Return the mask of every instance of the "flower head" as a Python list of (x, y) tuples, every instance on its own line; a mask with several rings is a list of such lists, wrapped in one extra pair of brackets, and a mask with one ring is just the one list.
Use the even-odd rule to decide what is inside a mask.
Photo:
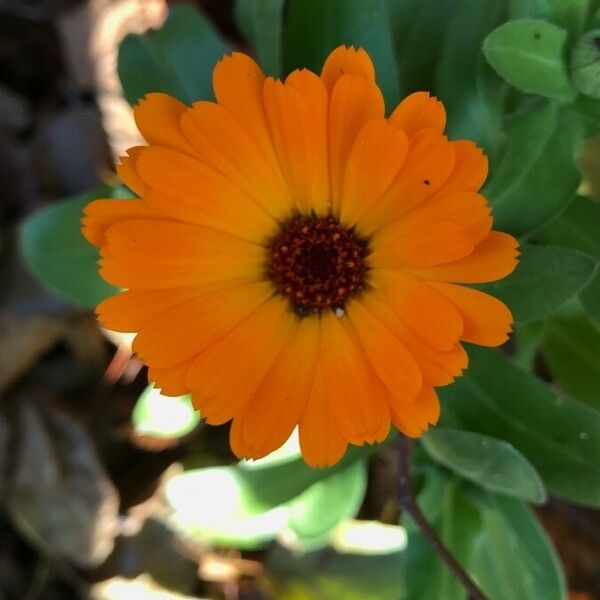
[(236, 52), (217, 63), (214, 73), (215, 102), (199, 102), (189, 107), (164, 94), (150, 94), (135, 109), (136, 122), (149, 146), (132, 148), (118, 167), (119, 176), (141, 199), (93, 201), (86, 209), (84, 235), (101, 249), (101, 276), (127, 290), (102, 302), (97, 309), (101, 322), (110, 329), (137, 333), (133, 349), (149, 367), (149, 378), (168, 395), (188, 393), (209, 424), (231, 421), (231, 447), (239, 457), (260, 458), (282, 445), (297, 425), (304, 459), (311, 465), (331, 465), (340, 459), (348, 445), (383, 441), (392, 424), (407, 435), (418, 436), (439, 418), (439, 404), (434, 387), (449, 384), (468, 364), (461, 340), (492, 347), (505, 342), (513, 319), (508, 309), (496, 298), (462, 285), (498, 280), (516, 268), (517, 242), (509, 235), (493, 231), (489, 205), (478, 192), (487, 175), (487, 159), (471, 141), (449, 141), (443, 134), (446, 119), (443, 104), (422, 91), (406, 97), (387, 118), (370, 58), (364, 50), (339, 47), (328, 58), (319, 77), (306, 69), (292, 72), (284, 82), (265, 77), (253, 59)]

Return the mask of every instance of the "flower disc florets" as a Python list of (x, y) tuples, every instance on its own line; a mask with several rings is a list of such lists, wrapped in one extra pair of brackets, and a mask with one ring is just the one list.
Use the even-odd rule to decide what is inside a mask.
[(290, 222), (275, 239), (272, 245), (270, 260), (268, 267), (270, 276), (282, 294), (288, 296), (299, 314), (306, 314), (311, 310), (317, 310), (325, 308), (341, 308), (348, 297), (358, 292), (364, 287), (366, 267), (364, 261), (366, 253), (366, 242), (358, 238), (351, 232), (341, 226), (333, 217), (319, 218), (298, 217)]

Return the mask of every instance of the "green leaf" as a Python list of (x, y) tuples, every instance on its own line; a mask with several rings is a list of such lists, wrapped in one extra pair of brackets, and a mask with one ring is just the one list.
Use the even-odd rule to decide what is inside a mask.
[[(352, 448), (335, 467), (324, 469), (312, 469), (304, 463), (297, 450), (253, 462), (242, 462), (234, 467), (220, 467), (190, 470), (169, 480), (166, 486), (167, 499), (174, 512), (173, 519), (175, 525), (188, 535), (219, 544), (245, 548), (253, 548), (273, 539), (292, 523), (298, 537), (315, 546), (341, 520), (353, 512), (361, 502), (357, 499), (364, 494), (365, 459), (379, 447)], [(340, 500), (338, 506), (328, 507), (323, 503), (326, 493), (344, 492), (348, 497)], [(317, 514), (324, 522), (309, 523), (307, 519)]]
[(481, 531), (475, 540), (472, 556), (471, 571), (485, 592), (492, 600), (540, 600), (566, 600), (565, 582), (557, 556), (544, 531), (532, 513), (522, 502), (498, 495), (486, 494), (484, 502), (478, 503), (481, 510)]
[(553, 246), (528, 244), (524, 243), (521, 247), (521, 254), (518, 267), (511, 275), (497, 282), (474, 286), (499, 298), (509, 306), (517, 323), (542, 319), (558, 309), (568, 300), (573, 297), (590, 281), (595, 269), (595, 260), (578, 250)]
[[(502, 138), (501, 130), (504, 97), (503, 88), (507, 87), (486, 62), (481, 49), (483, 39), (493, 28), (504, 20), (506, 11), (505, 3), (494, 0), (461, 0), (452, 14), (443, 25), (443, 42), (438, 63), (435, 69), (435, 93), (444, 103), (448, 116), (447, 132), (450, 138), (464, 138), (471, 139), (482, 145), (493, 159)], [(430, 33), (425, 29), (419, 41), (421, 46), (430, 46)], [(434, 2), (434, 10), (439, 10), (439, 6), (446, 3)]]
[(470, 364), (467, 373), (454, 384), (439, 390), (442, 401), (442, 425), (474, 431), (507, 441), (523, 454), (532, 464), (551, 491), (575, 501), (600, 507), (600, 414), (589, 407), (574, 400), (559, 397), (543, 382), (513, 365), (509, 359), (496, 351), (472, 347), (469, 352)]
[(136, 432), (141, 435), (147, 435), (158, 437), (172, 438), (185, 436), (195, 428), (200, 420), (200, 415), (191, 404), (191, 396), (187, 395), (176, 397), (164, 396), (159, 390), (154, 388), (154, 384), (150, 384), (139, 397), (132, 413), (132, 421)]
[(319, 73), (328, 54), (340, 44), (364, 47), (371, 57), (375, 65), (377, 81), (382, 90), (388, 110), (393, 109), (400, 99), (398, 72), (388, 14), (385, 0), (336, 0), (336, 2), (322, 2), (302, 0), (289, 0), (287, 8), (287, 15), (284, 32), (284, 71), (288, 72), (296, 68), (305, 67)]
[(570, 395), (596, 408), (600, 408), (600, 332), (584, 316), (573, 316), (571, 317), (559, 317), (549, 321), (545, 325), (545, 336), (542, 350), (545, 361), (552, 374), (556, 377)]
[(282, 77), (282, 23), (285, 0), (237, 0), (235, 7), (235, 15), (236, 21), (247, 40), (252, 44), (256, 55), (265, 73), (275, 77)]
[(573, 48), (571, 55), (571, 70), (573, 83), (578, 90), (587, 95), (594, 98), (600, 98), (600, 51), (597, 40), (600, 39), (600, 30), (589, 31), (579, 39)]
[(490, 491), (499, 492), (534, 502), (543, 503), (546, 498), (545, 488), (536, 471), (520, 452), (507, 442), (476, 433), (439, 427), (428, 432), (422, 439), (422, 443), (431, 457), (466, 479), (471, 481)]
[(496, 228), (520, 235), (542, 225), (567, 205), (574, 195), (580, 181), (580, 175), (575, 166), (573, 156), (583, 136), (581, 120), (569, 111), (561, 111), (555, 103), (548, 102), (540, 104), (535, 102), (530, 104), (509, 122), (503, 155), (484, 191), (493, 208)]
[(355, 462), (345, 469), (325, 479), (314, 484), (289, 504), (290, 512), (289, 526), (296, 535), (302, 546), (312, 548), (322, 545), (327, 542), (328, 536), (332, 529), (342, 520), (356, 515), (364, 498), (367, 482), (367, 468), (365, 460)]
[(522, 19), (506, 22), (488, 35), (483, 44), (483, 51), (490, 65), (509, 83), (522, 91), (560, 99), (574, 99), (576, 92), (568, 78), (564, 58), (564, 47), (568, 33), (563, 29), (546, 21), (535, 19)]
[(320, 551), (304, 553), (291, 552), (281, 547), (275, 547), (269, 554), (269, 558), (265, 565), (266, 573), (277, 600), (393, 600), (404, 599), (400, 569), (403, 553), (398, 551), (374, 555), (339, 553), (327, 548)]
[(172, 7), (162, 28), (153, 33), (141, 35), (131, 34), (125, 37), (119, 49), (117, 69), (123, 88), (124, 97), (132, 105), (149, 92), (164, 92), (188, 104), (198, 100), (212, 98), (212, 71), (217, 61), (230, 50), (210, 21), (201, 13), (189, 6), (182, 5)]
[[(466, 500), (460, 490), (460, 483), (455, 479), (442, 479), (436, 470), (431, 470), (426, 479), (425, 484), (417, 499), (419, 506), (444, 543), (463, 567), (468, 568), (474, 539), (479, 529), (479, 514)], [(433, 550), (429, 541), (425, 539), (419, 529), (409, 516), (404, 516), (403, 520), (408, 532), (408, 545), (405, 555), (405, 561), (402, 566), (407, 590), (406, 600), (464, 600), (466, 596), (462, 586)]]
[[(600, 204), (585, 198), (576, 197), (566, 210), (536, 233), (536, 238), (551, 243), (576, 248), (594, 257), (600, 261), (600, 237), (598, 233), (600, 229)], [(581, 303), (588, 317), (599, 330), (600, 328), (600, 267), (596, 266), (596, 272), (579, 295)]]
[(81, 235), (81, 221), (83, 209), (88, 203), (96, 198), (110, 196), (111, 192), (110, 188), (103, 187), (89, 193), (46, 207), (29, 216), (22, 224), (20, 231), (20, 242), (23, 255), (27, 264), (34, 274), (52, 290), (73, 303), (87, 307), (94, 307), (108, 296), (115, 293), (119, 290), (105, 282), (98, 273), (99, 252)]
[(438, 0), (387, 0), (387, 6), (399, 69), (401, 86), (405, 94), (421, 90), (434, 90), (435, 67), (440, 57), (445, 35), (448, 28), (448, 22), (459, 3), (459, 0), (446, 0), (442, 2)]
[(273, 539), (286, 527), (290, 511), (284, 506), (269, 507), (256, 500), (252, 487), (245, 479), (242, 472), (237, 467), (214, 467), (187, 471), (168, 480), (165, 487), (166, 498), (173, 512), (171, 522), (183, 535), (216, 544), (244, 548), (255, 548)]

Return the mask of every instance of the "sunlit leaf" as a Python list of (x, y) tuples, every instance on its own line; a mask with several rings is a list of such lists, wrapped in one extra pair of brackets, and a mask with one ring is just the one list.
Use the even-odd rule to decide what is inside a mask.
[(439, 427), (428, 432), (422, 439), (422, 443), (429, 454), (437, 461), (463, 477), (491, 491), (499, 492), (533, 502), (542, 502), (547, 498), (543, 483), (535, 470), (522, 454), (507, 442), (477, 433)]
[(367, 476), (366, 465), (364, 461), (358, 461), (341, 471), (314, 484), (289, 504), (290, 514), (289, 527), (303, 547), (311, 548), (326, 544), (329, 533), (340, 521), (348, 517), (355, 516), (363, 501), (367, 483)]
[(200, 421), (200, 416), (191, 403), (191, 397), (187, 395), (176, 397), (172, 397), (161, 394), (151, 383), (139, 397), (133, 410), (132, 419), (135, 431), (139, 434), (170, 438), (184, 436), (193, 430)]

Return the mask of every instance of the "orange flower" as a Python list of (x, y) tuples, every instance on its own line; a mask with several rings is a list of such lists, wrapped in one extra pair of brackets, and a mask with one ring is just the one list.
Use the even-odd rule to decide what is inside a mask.
[(117, 169), (122, 181), (140, 196), (140, 200), (98, 200), (87, 206), (83, 231), (88, 240), (101, 249), (101, 275), (109, 282), (127, 290), (99, 304), (99, 320), (109, 329), (138, 333), (132, 348), (149, 367), (149, 378), (168, 395), (192, 394), (193, 403), (211, 425), (231, 421), (231, 445), (238, 457), (259, 458), (281, 446), (297, 425), (304, 459), (312, 466), (332, 465), (342, 457), (348, 443), (359, 445), (383, 441), (392, 424), (408, 436), (418, 436), (439, 418), (439, 402), (433, 387), (449, 384), (468, 364), (461, 340), (492, 347), (505, 342), (513, 320), (506, 306), (491, 296), (460, 285), (498, 280), (516, 268), (517, 241), (509, 235), (493, 231), (489, 205), (478, 192), (487, 175), (487, 159), (471, 141), (448, 141), (443, 134), (446, 119), (443, 104), (422, 91), (408, 96), (386, 119), (382, 95), (376, 84), (372, 62), (364, 50), (339, 47), (328, 57), (320, 77), (306, 70), (295, 71), (282, 82), (265, 77), (253, 59), (237, 52), (218, 63), (213, 74), (216, 103), (203, 101), (188, 107), (165, 94), (151, 94), (135, 108), (135, 120), (149, 146), (132, 148)]

